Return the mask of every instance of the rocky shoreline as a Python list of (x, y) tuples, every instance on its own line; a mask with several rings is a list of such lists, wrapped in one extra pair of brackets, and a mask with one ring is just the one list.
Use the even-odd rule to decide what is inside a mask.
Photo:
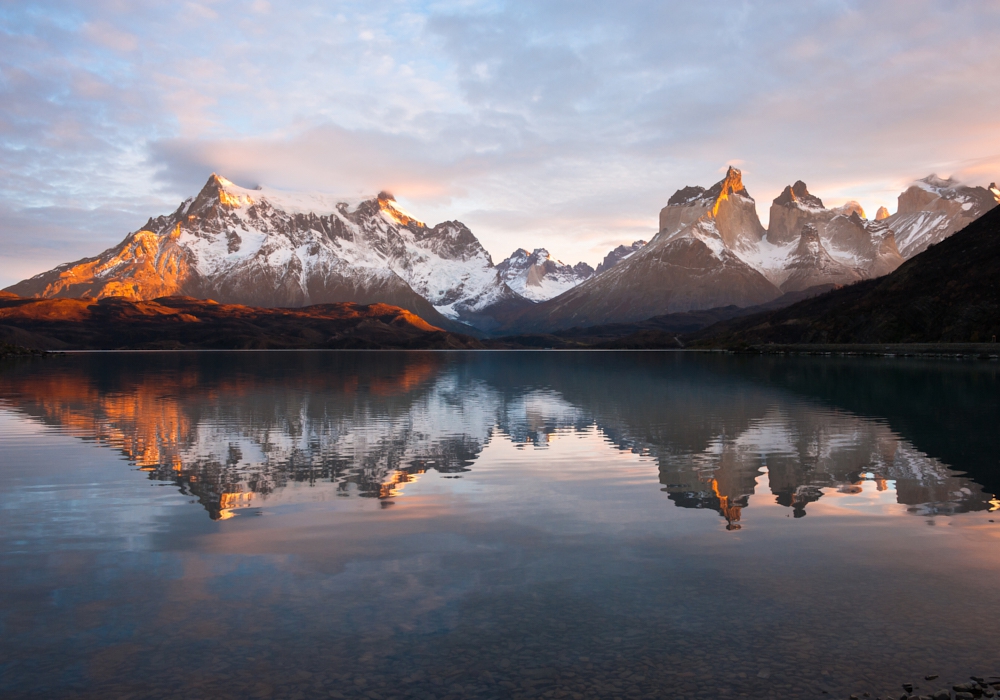
[(910, 357), (966, 359), (1000, 360), (1000, 344), (994, 343), (898, 343), (876, 344), (770, 344), (736, 345), (726, 349), (735, 353), (858, 356), (896, 357)]
[(41, 350), (27, 348), (6, 343), (0, 343), (0, 359), (4, 359), (16, 357), (37, 357), (49, 354), (48, 352)]
[(991, 698), (1000, 695), (1000, 676), (970, 676), (968, 681), (948, 684), (941, 683), (937, 674), (929, 674), (924, 676), (923, 686), (908, 682), (904, 683), (900, 686), (903, 691), (900, 695), (888, 694), (881, 696), (866, 692), (849, 695), (849, 700), (861, 700), (865, 698), (874, 698), (874, 700), (893, 700), (897, 697), (901, 700), (973, 700), (979, 698)]

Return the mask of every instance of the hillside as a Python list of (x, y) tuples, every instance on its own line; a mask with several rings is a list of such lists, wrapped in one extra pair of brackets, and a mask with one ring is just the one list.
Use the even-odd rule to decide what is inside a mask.
[(726, 346), (758, 344), (988, 342), (1000, 335), (1000, 209), (994, 208), (965, 228), (913, 257), (888, 276), (860, 282), (779, 310), (721, 322), (688, 336), (687, 340), (702, 346)]
[(0, 296), (0, 341), (36, 349), (56, 350), (75, 349), (298, 349), (302, 348), (417, 349), (476, 348), (482, 346), (472, 337), (445, 332), (402, 308), (384, 304), (361, 305), (352, 303), (324, 304), (300, 308), (259, 308), (204, 301), (186, 297), (164, 297), (149, 301), (130, 301), (115, 297), (101, 299), (83, 298), (28, 299), (6, 294)]

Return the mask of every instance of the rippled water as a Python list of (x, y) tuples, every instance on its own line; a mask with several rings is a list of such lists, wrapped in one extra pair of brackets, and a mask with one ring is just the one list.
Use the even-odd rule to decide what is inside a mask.
[(756, 358), (682, 353), (520, 352), (444, 353), (88, 353), (0, 366), (0, 689), (3, 697), (368, 697), (811, 697), (886, 694), (911, 680), (926, 688), (1000, 671), (1000, 500), (1000, 380), (996, 363), (818, 358)]

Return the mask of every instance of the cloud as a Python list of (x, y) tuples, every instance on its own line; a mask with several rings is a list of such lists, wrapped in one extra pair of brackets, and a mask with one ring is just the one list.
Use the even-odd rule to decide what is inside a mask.
[[(277, 2), (123, 3), (119, 1), (53, 2), (30, 9), (15, 4), (0, 17), (0, 199), (8, 212), (31, 212), (42, 238), (62, 239), (89, 226), (87, 215), (76, 228), (65, 212), (126, 211), (160, 214), (196, 191), (215, 170), (238, 182), (351, 194), (390, 189), (423, 220), (463, 219), (498, 259), (517, 247), (546, 247), (563, 260), (597, 262), (610, 246), (654, 234), (659, 209), (674, 190), (688, 184), (710, 185), (726, 163), (738, 162), (763, 214), (783, 186), (799, 178), (831, 205), (858, 198), (867, 210), (889, 205), (909, 181), (934, 171), (984, 184), (1000, 178), (1000, 96), (991, 77), (1000, 61), (1000, 5), (936, 0), (676, 3), (641, 1), (383, 2)], [(41, 260), (12, 238), (13, 256)]]
[(138, 47), (139, 41), (135, 35), (119, 30), (106, 21), (99, 21), (84, 24), (82, 32), (88, 40), (104, 47), (123, 52), (135, 51)]

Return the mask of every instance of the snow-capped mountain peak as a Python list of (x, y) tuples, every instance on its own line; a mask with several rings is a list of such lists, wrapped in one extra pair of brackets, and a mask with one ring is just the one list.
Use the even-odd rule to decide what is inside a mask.
[(913, 183), (909, 188), (899, 195), (897, 213), (885, 220), (895, 233), (900, 252), (907, 259), (925, 250), (929, 245), (939, 242), (996, 206), (1000, 199), (999, 193), (987, 188), (963, 185), (953, 178), (943, 179), (934, 174)]
[(460, 222), (446, 222), (430, 228), (403, 210), (387, 192), (370, 198), (343, 198), (323, 193), (291, 192), (264, 187), (249, 190), (213, 173), (197, 196), (184, 201), (173, 214), (154, 218), (120, 244), (97, 257), (65, 265), (12, 287), (23, 296), (122, 296), (135, 300), (177, 294), (259, 306), (297, 306), (329, 302), (388, 303), (403, 307), (439, 327), (448, 323), (445, 318), (484, 327), (497, 323), (491, 314), (502, 305), (526, 303), (506, 286), (476, 237)]
[(511, 289), (525, 298), (534, 301), (541, 301), (557, 296), (594, 275), (594, 270), (588, 264), (581, 262), (571, 266), (553, 258), (546, 248), (536, 248), (531, 253), (520, 247), (497, 266), (498, 273)]

